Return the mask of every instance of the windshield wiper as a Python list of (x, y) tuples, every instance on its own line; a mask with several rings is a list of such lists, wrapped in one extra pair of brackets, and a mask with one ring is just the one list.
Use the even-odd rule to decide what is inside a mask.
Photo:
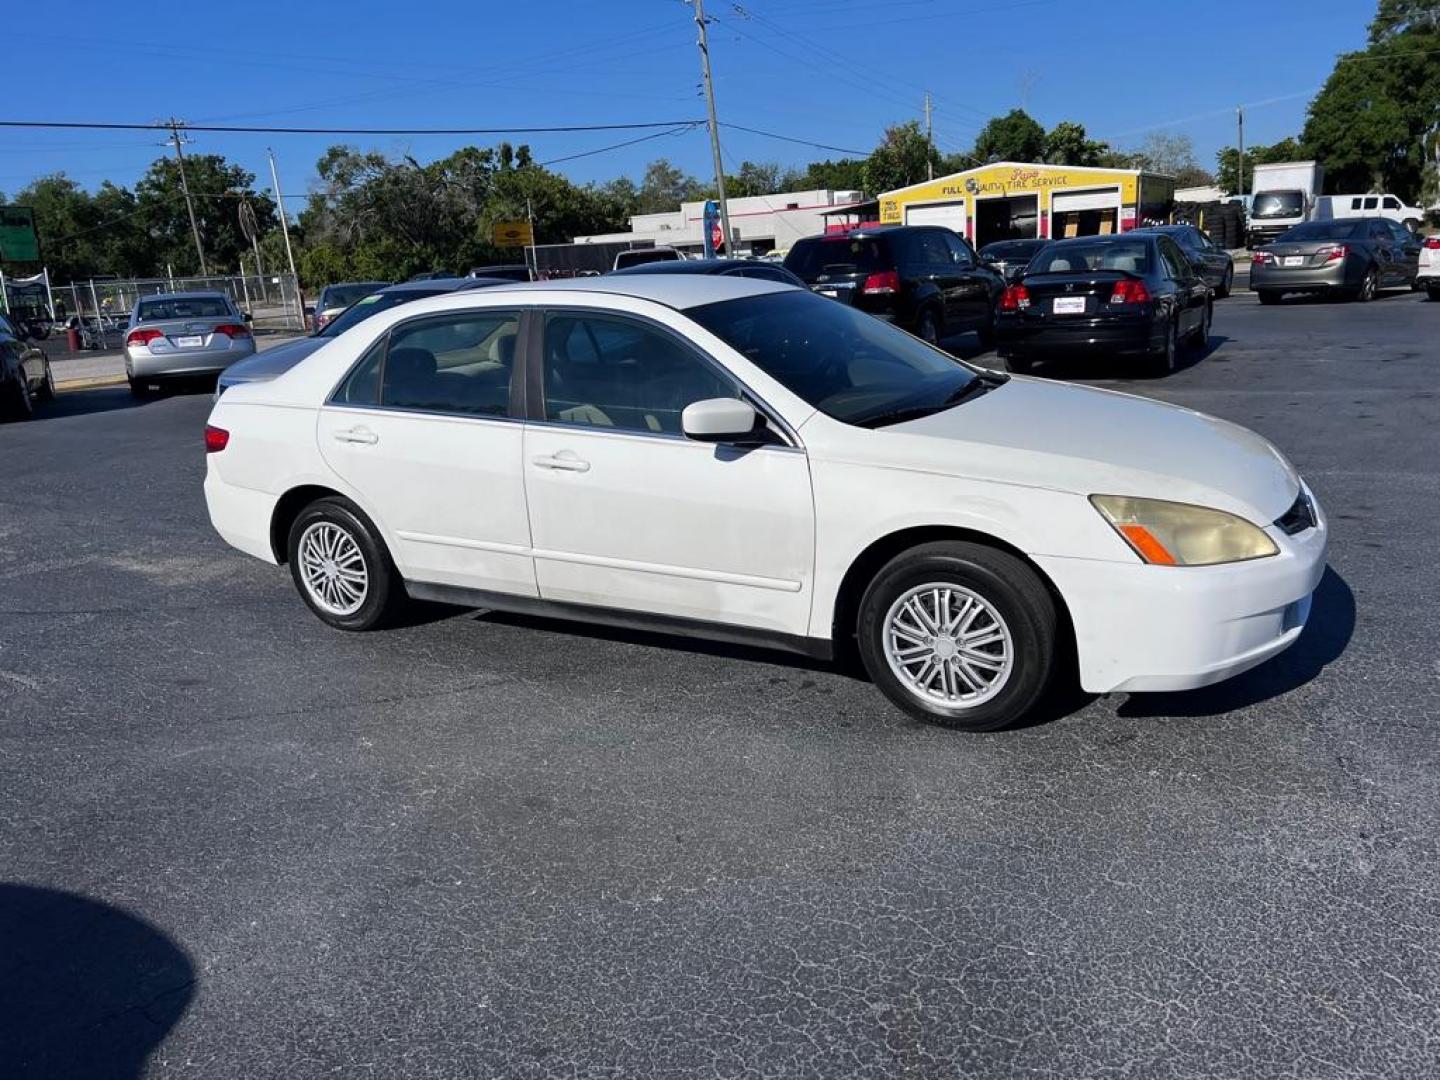
[(980, 374), (953, 392), (939, 403), (899, 407), (851, 421), (858, 426), (869, 428), (885, 426), (925, 417), (956, 406), (986, 393), (1009, 380), (1010, 375), (999, 373)]

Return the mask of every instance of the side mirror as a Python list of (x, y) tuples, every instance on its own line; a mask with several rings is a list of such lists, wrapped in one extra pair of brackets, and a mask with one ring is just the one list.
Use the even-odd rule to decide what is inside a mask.
[(682, 414), (682, 429), (686, 437), (701, 442), (735, 442), (752, 439), (763, 425), (761, 419), (753, 406), (741, 400), (730, 398), (715, 398), (695, 402), (685, 407)]

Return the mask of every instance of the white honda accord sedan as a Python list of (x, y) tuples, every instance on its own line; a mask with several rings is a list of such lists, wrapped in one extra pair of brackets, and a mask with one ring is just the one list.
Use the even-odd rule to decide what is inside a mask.
[(1016, 721), (1035, 705), (1063, 662), (1088, 692), (1179, 690), (1221, 681), (1278, 654), (1300, 635), (1326, 561), (1326, 523), (1314, 498), (1279, 450), (1249, 430), (1187, 410), (1128, 395), (977, 370), (871, 316), (796, 288), (748, 278), (660, 274), (510, 286), (434, 297), (394, 309), (339, 337), (272, 382), (239, 386), (219, 399), (207, 428), (207, 502), (215, 529), (237, 549), (290, 569), (302, 599), (328, 625), (353, 631), (380, 627), (406, 597), (765, 644), (826, 658), (853, 641), (874, 683), (910, 714), (954, 728), (987, 731)]

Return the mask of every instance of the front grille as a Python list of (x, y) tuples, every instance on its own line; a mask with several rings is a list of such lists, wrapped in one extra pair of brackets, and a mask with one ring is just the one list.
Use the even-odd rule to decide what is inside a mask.
[(1288, 535), (1295, 535), (1317, 525), (1314, 507), (1308, 495), (1302, 487), (1293, 505), (1274, 523)]

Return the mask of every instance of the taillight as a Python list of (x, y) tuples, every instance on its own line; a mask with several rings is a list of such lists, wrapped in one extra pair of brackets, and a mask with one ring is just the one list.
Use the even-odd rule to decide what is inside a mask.
[(129, 333), (126, 339), (126, 347), (146, 345), (151, 341), (164, 337), (162, 331), (152, 328), (137, 329)]
[(227, 430), (211, 425), (206, 425), (204, 434), (206, 453), (216, 453), (226, 449), (231, 434)]
[(1430, 250), (1440, 250), (1440, 236), (1430, 236), (1423, 239), (1423, 248)]
[(999, 304), (999, 310), (1006, 311), (1018, 311), (1028, 308), (1031, 302), (1028, 290), (1023, 284), (1008, 285), (1002, 294)]
[(222, 334), (231, 338), (241, 338), (250, 336), (250, 332), (249, 328), (242, 324), (221, 324), (214, 328), (213, 333)]
[(1263, 251), (1256, 251), (1252, 253), (1252, 265), (1262, 265), (1274, 262), (1274, 256), (1270, 253)]
[(1343, 260), (1348, 255), (1349, 249), (1347, 245), (1343, 244), (1335, 244), (1319, 249), (1316, 253), (1325, 257), (1325, 261), (1330, 262)]
[(1142, 280), (1126, 278), (1116, 282), (1113, 288), (1109, 301), (1110, 305), (1144, 304), (1151, 300), (1150, 293)]
[(900, 288), (900, 279), (898, 271), (891, 270), (868, 275), (863, 283), (861, 291), (866, 294), (890, 294), (897, 293)]

